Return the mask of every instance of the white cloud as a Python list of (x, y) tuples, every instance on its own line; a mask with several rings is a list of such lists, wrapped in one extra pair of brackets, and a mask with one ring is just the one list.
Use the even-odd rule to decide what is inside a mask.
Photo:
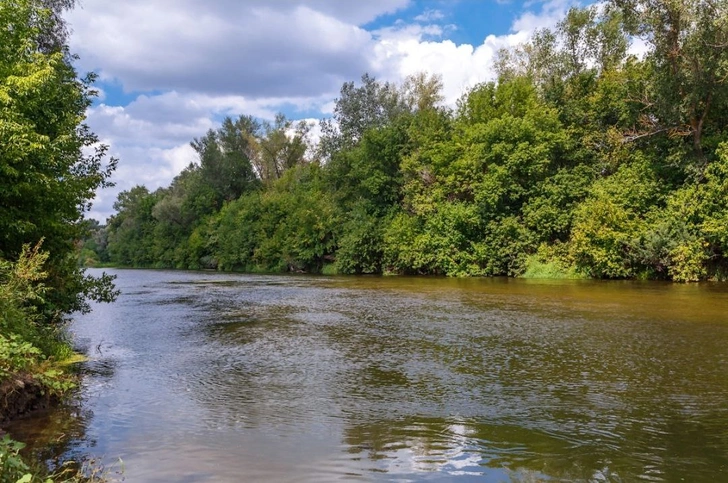
[(415, 38), (384, 38), (375, 48), (378, 70), (383, 73), (385, 78), (397, 80), (422, 71), (441, 75), (443, 79), (445, 102), (452, 105), (467, 89), (481, 82), (494, 79), (493, 62), (496, 54), (501, 48), (514, 46), (527, 39), (527, 35), (522, 33), (498, 37), (489, 35), (481, 46), (474, 47), (468, 44), (458, 45), (447, 39), (440, 42), (422, 41)]
[[(68, 15), (73, 27), (72, 50), (82, 55), (80, 68), (97, 70), (103, 79), (122, 85), (125, 91), (145, 92), (126, 105), (115, 107), (110, 99), (88, 110), (88, 123), (121, 161), (114, 177), (118, 187), (99, 193), (91, 215), (102, 220), (112, 212), (111, 206), (118, 192), (142, 183), (152, 190), (165, 185), (197, 156), (188, 142), (217, 126), (221, 116), (247, 114), (270, 120), (281, 108), (325, 116), (333, 112), (333, 101), (344, 81), (355, 80), (367, 71), (384, 80), (401, 81), (405, 76), (424, 71), (443, 75), (446, 102), (451, 105), (468, 87), (493, 78), (493, 61), (498, 49), (524, 42), (534, 29), (552, 26), (563, 16), (570, 0), (553, 0), (535, 5), (513, 22), (511, 34), (500, 36), (488, 35), (480, 45), (457, 44), (445, 37), (456, 27), (438, 23), (447, 17), (439, 10), (428, 10), (414, 19), (414, 23), (397, 22), (392, 26), (369, 32), (360, 26), (382, 14), (395, 12), (407, 6), (410, 0), (377, 0), (366, 2), (338, 2), (326, 0), (300, 0), (284, 2), (223, 0), (128, 0), (124, 2), (85, 0), (82, 8)], [(321, 135), (317, 122), (312, 132), (314, 139)]]
[(443, 12), (439, 10), (433, 9), (429, 9), (420, 14), (413, 19), (418, 22), (428, 23), (441, 20), (445, 18), (445, 16)]
[[(350, 1), (310, 0), (303, 2), (312, 8), (354, 25), (361, 25), (371, 21), (384, 14), (394, 13), (408, 6), (412, 0), (384, 0)], [(270, 0), (257, 0), (265, 4), (270, 4)]]
[(632, 38), (628, 51), (628, 55), (633, 55), (639, 59), (643, 59), (648, 52), (652, 48), (649, 44), (645, 39), (637, 38)]
[(530, 10), (523, 13), (514, 23), (512, 27), (512, 31), (517, 32), (526, 32), (533, 33), (536, 29), (550, 28), (554, 27), (560, 20), (564, 18), (569, 8), (578, 4), (578, 2), (571, 0), (550, 0), (541, 4), (539, 11)]
[(573, 0), (552, 0), (538, 5), (541, 9), (523, 12), (513, 23), (510, 34), (501, 36), (487, 35), (481, 45), (457, 44), (447, 39), (436, 41), (426, 39), (427, 35), (433, 33), (428, 28), (438, 26), (405, 25), (377, 31), (379, 41), (375, 47), (374, 70), (388, 80), (399, 80), (409, 75), (424, 71), (441, 75), (443, 79), (445, 102), (451, 105), (469, 88), (481, 82), (493, 80), (495, 76), (493, 65), (496, 55), (500, 49), (516, 46), (526, 41), (538, 29), (553, 27), (563, 18), (569, 6), (573, 5)]
[[(72, 50), (81, 55), (81, 68), (99, 71), (102, 79), (119, 81), (128, 90), (172, 90), (246, 96), (315, 95), (323, 88), (331, 90), (348, 78), (359, 74), (367, 68), (366, 54), (372, 35), (355, 25), (330, 15), (337, 13), (346, 18), (369, 18), (371, 9), (347, 9), (343, 7), (314, 10), (312, 6), (325, 6), (324, 2), (233, 2), (222, 0), (203, 2), (172, 2), (168, 0), (128, 0), (124, 2), (109, 2), (105, 0), (87, 0), (82, 7), (68, 15), (74, 33), (71, 40)], [(385, 12), (407, 2), (390, 0), (377, 2)]]

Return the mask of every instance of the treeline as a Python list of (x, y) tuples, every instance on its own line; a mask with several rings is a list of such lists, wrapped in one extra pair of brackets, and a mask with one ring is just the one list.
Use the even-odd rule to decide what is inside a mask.
[[(728, 9), (726, 1), (683, 0), (670, 2), (616, 0), (591, 8), (571, 10), (555, 30), (539, 30), (526, 45), (500, 53), (497, 62), (498, 81), (479, 85), (465, 93), (454, 108), (443, 107), (440, 79), (424, 74), (409, 78), (401, 85), (384, 84), (366, 75), (358, 82), (343, 85), (332, 119), (323, 121), (319, 145), (309, 147), (307, 126), (295, 126), (281, 116), (271, 125), (246, 116), (225, 120), (221, 127), (191, 142), (200, 157), (165, 188), (150, 192), (141, 185), (120, 194), (107, 227), (96, 227), (91, 258), (123, 266), (258, 271), (294, 271), (360, 274), (376, 273), (441, 274), (450, 276), (537, 275), (666, 279), (678, 281), (725, 279), (728, 274)], [(638, 39), (647, 46), (643, 57), (628, 55), (629, 43)]]

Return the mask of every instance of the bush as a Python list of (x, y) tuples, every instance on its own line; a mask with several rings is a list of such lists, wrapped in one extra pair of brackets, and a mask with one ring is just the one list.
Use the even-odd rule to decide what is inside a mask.
[(46, 254), (40, 251), (40, 243), (33, 248), (27, 245), (23, 247), (19, 260), (15, 264), (0, 260), (0, 384), (14, 376), (29, 377), (41, 387), (41, 391), (47, 396), (59, 396), (73, 386), (72, 379), (54, 366), (52, 360), (67, 359), (73, 353), (70, 347), (64, 340), (58, 328), (40, 323), (40, 315), (35, 304), (42, 303), (45, 287), (42, 283), (46, 275), (41, 267), (47, 258)]
[(0, 441), (0, 483), (10, 483), (29, 482), (33, 480), (30, 474), (30, 469), (27, 464), (23, 461), (19, 454), (20, 450), (24, 448), (25, 444), (11, 440), (7, 434)]
[(570, 240), (570, 254), (579, 270), (597, 278), (627, 278), (635, 276), (637, 271), (634, 263), (633, 248), (635, 238), (645, 231), (647, 214), (657, 203), (659, 199), (658, 184), (653, 173), (646, 163), (638, 158), (630, 165), (624, 165), (614, 174), (595, 183), (588, 198), (576, 208), (573, 228)]
[(553, 245), (542, 244), (537, 253), (527, 257), (521, 277), (531, 279), (582, 279), (587, 278), (586, 275), (578, 271), (569, 261), (566, 245), (557, 243)]
[(386, 221), (368, 214), (363, 208), (357, 207), (349, 216), (348, 220), (341, 229), (342, 233), (338, 238), (338, 248), (336, 255), (335, 271), (344, 274), (373, 274), (382, 272), (383, 244), (383, 233), (382, 226)]

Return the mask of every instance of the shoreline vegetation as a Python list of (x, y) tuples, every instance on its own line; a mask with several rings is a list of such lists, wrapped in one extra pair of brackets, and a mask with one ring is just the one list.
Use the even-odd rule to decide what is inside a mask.
[[(596, 7), (572, 9), (555, 30), (538, 30), (527, 44), (498, 53), (495, 65), (498, 80), (473, 86), (453, 107), (445, 105), (441, 78), (424, 73), (409, 77), (400, 84), (381, 82), (368, 75), (343, 85), (331, 119), (321, 120), (321, 136), (314, 142), (309, 124), (292, 122), (280, 114), (273, 123), (246, 116), (225, 119), (221, 126), (190, 142), (199, 157), (168, 185), (153, 192), (141, 185), (120, 193), (105, 227), (90, 220), (91, 235), (81, 245), (80, 263), (143, 268), (217, 269), (222, 271), (534, 277), (667, 280), (686, 282), (728, 279), (728, 34), (728, 2), (657, 2), (616, 0)], [(640, 39), (647, 51), (639, 55), (630, 54), (630, 44)]]
[[(77, 375), (72, 365), (83, 357), (74, 352), (64, 328), (70, 314), (90, 310), (90, 301), (112, 302), (118, 293), (113, 285), (113, 278), (105, 275), (94, 279), (77, 266), (77, 243), (88, 234), (84, 218), (97, 188), (110, 185), (109, 179), (117, 161), (105, 157), (107, 149), (82, 121), (96, 93), (91, 87), (95, 75), (79, 77), (73, 66), (74, 57), (67, 49), (67, 31), (62, 19), (63, 11), (74, 6), (74, 0), (14, 0), (0, 2), (0, 386), (0, 425), (13, 418), (28, 416), (35, 410), (54, 404), (71, 393), (77, 385)], [(44, 461), (23, 461), (22, 445), (0, 430), (0, 483), (99, 481), (105, 472), (97, 467), (71, 462), (49, 469)]]
[[(19, 418), (32, 416), (33, 412), (47, 408), (58, 403), (78, 386), (78, 376), (73, 366), (87, 359), (74, 351), (61, 324), (47, 324), (39, 310), (39, 304), (43, 302), (49, 288), (43, 283), (49, 275), (41, 269), (48, 259), (48, 254), (41, 251), (39, 243), (36, 247), (24, 246), (17, 262), (13, 263), (2, 261), (0, 265), (0, 424)], [(25, 444), (14, 441), (0, 429), (0, 482), (5, 483), (44, 481), (82, 482), (105, 481), (104, 470), (92, 465), (79, 465), (74, 461), (65, 462), (54, 468), (49, 468), (39, 461), (24, 461), (20, 454)]]

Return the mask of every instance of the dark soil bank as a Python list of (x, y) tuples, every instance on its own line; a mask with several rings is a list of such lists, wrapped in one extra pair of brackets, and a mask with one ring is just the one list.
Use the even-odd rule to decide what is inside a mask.
[(0, 385), (0, 424), (5, 423), (9, 421), (26, 415), (36, 410), (47, 408), (56, 398), (49, 396), (41, 384), (27, 374), (15, 375)]

